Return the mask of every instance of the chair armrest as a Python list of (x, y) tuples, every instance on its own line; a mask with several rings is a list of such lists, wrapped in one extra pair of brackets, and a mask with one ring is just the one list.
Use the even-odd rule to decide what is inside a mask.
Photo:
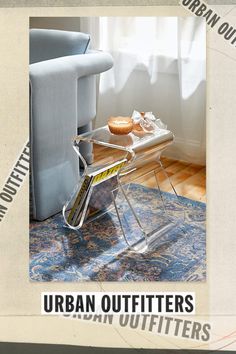
[(96, 81), (94, 76), (111, 68), (113, 64), (113, 60), (110, 54), (92, 51), (85, 54), (68, 56), (52, 59), (31, 64), (29, 69), (30, 73), (31, 103), (30, 107), (31, 119), (32, 173), (33, 197), (37, 218), (41, 220), (59, 211), (78, 181), (78, 157), (73, 152), (71, 144), (71, 139), (77, 133), (77, 129), (87, 124), (95, 117), (96, 109), (96, 96), (95, 85)]
[(113, 59), (111, 55), (107, 53), (100, 51), (88, 51), (88, 53), (57, 58), (37, 63), (31, 64), (29, 69), (31, 82), (35, 78), (40, 78), (44, 79), (50, 75), (50, 77), (63, 77), (64, 75), (68, 75), (76, 79), (90, 75), (94, 75), (99, 74), (108, 70), (113, 66)]

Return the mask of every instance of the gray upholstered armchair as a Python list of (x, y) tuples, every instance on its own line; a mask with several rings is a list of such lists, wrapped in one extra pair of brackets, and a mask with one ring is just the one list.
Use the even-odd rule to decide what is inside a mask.
[[(33, 217), (38, 220), (42, 220), (60, 211), (73, 189), (79, 177), (79, 163), (71, 144), (73, 135), (91, 130), (91, 122), (96, 116), (96, 75), (101, 73), (111, 68), (113, 64), (112, 57), (107, 53), (99, 51), (88, 51), (90, 36), (84, 33), (39, 29), (31, 29), (30, 34), (30, 63), (31, 131), (31, 173), (32, 205)], [(82, 153), (89, 163), (92, 158), (91, 146), (82, 146)]]

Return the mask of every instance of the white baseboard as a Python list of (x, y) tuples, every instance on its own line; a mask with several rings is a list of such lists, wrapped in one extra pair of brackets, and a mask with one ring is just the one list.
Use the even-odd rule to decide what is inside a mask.
[(167, 149), (163, 152), (163, 156), (164, 156), (175, 159), (197, 164), (204, 165), (206, 164), (206, 149), (205, 145), (203, 146), (199, 141), (189, 140), (181, 138), (176, 137), (173, 144)]

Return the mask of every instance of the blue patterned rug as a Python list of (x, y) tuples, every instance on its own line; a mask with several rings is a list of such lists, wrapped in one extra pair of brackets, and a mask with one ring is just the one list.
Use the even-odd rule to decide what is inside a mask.
[[(158, 247), (154, 250), (144, 254), (130, 252), (123, 238), (118, 219), (114, 210), (106, 214), (96, 221), (87, 224), (78, 232), (64, 227), (63, 216), (59, 214), (42, 222), (31, 222), (30, 227), (30, 278), (34, 281), (66, 281), (70, 282), (75, 281), (206, 281), (206, 243), (205, 220), (205, 204), (181, 197), (179, 198), (186, 210), (186, 220), (180, 227), (173, 229), (158, 239)], [(142, 187), (146, 200), (149, 204), (149, 210), (151, 210), (156, 190)], [(165, 197), (172, 206), (175, 202), (172, 194), (165, 193)], [(144, 217), (150, 218), (150, 215), (146, 215), (141, 202), (140, 206)], [(135, 192), (138, 187), (134, 184), (131, 189)]]

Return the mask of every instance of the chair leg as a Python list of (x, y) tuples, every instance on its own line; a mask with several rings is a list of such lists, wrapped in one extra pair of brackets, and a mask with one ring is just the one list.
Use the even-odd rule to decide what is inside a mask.
[[(85, 159), (88, 165), (93, 163), (94, 159), (93, 150), (93, 145), (92, 143), (80, 142), (80, 152)], [(92, 131), (92, 122), (89, 122), (89, 123), (83, 126), (78, 128), (78, 133), (79, 135), (87, 132)]]

